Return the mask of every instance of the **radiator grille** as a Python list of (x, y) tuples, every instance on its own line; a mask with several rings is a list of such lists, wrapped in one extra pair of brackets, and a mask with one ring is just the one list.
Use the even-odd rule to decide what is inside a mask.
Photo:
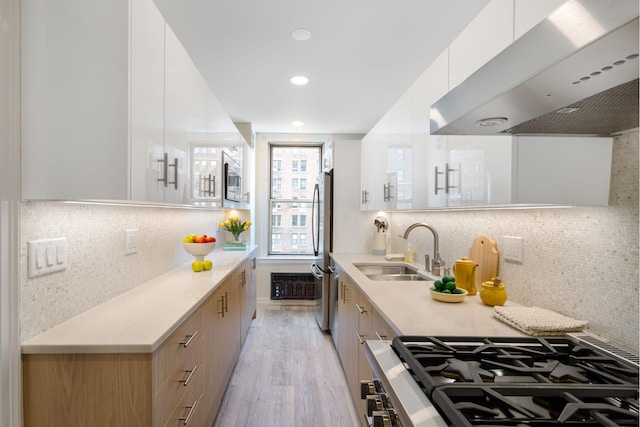
[(315, 285), (315, 279), (313, 275), (309, 273), (271, 273), (271, 300), (312, 300), (316, 299), (318, 290)]

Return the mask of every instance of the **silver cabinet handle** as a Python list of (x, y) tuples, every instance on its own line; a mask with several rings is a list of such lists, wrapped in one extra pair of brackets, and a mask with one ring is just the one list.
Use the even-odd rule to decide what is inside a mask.
[(390, 201), (393, 197), (391, 194), (391, 189), (395, 187), (390, 184), (392, 183), (386, 183), (388, 184), (383, 184), (383, 196), (384, 202)]
[(167, 164), (165, 163), (167, 170), (169, 166), (170, 167), (174, 168), (174, 180), (172, 181), (167, 182), (166, 184), (170, 184), (174, 186), (174, 189), (178, 190), (178, 158), (174, 158), (174, 163), (172, 164)]
[(225, 291), (224, 298), (224, 312), (227, 313), (228, 311), (228, 293), (229, 292)]
[(383, 341), (387, 339), (387, 336), (385, 335), (380, 335), (376, 330), (375, 334), (378, 339), (379, 340)]
[(362, 193), (361, 198), (361, 204), (364, 205), (368, 204), (369, 202), (369, 192), (365, 190), (362, 190), (361, 193)]
[(439, 187), (438, 185), (438, 181), (439, 175), (440, 175), (444, 174), (444, 172), (440, 172), (439, 173), (438, 168), (436, 165), (435, 170), (435, 180), (434, 178), (435, 184), (435, 195), (437, 195), (439, 190), (445, 190), (445, 187)]
[(360, 313), (361, 314), (363, 314), (367, 312), (366, 308), (361, 307), (360, 305), (356, 303), (355, 305), (357, 309)]
[(184, 408), (189, 409), (189, 410), (186, 416), (182, 418), (179, 418), (180, 421), (183, 421), (183, 425), (188, 425), (189, 421), (190, 421), (193, 414), (198, 403), (197, 399), (191, 406), (187, 406)]
[(449, 194), (449, 190), (455, 188), (459, 188), (459, 185), (457, 186), (450, 185), (450, 173), (452, 172), (456, 172), (456, 170), (459, 174), (459, 179), (460, 177), (461, 169), (460, 165), (457, 169), (450, 168), (448, 163), (446, 163), (445, 184), (445, 192)]
[(189, 346), (189, 345), (196, 336), (197, 336), (198, 332), (197, 329), (193, 334), (189, 335), (186, 336), (186, 340), (179, 343), (185, 347), (185, 348)]
[(218, 301), (220, 304), (220, 309), (218, 312), (218, 314), (221, 314), (224, 319), (224, 294), (223, 297), (222, 295)]
[(189, 374), (183, 379), (178, 381), (184, 384), (183, 385), (183, 386), (187, 386), (189, 382), (198, 368), (198, 367), (197, 363), (191, 370), (185, 371)]
[(357, 332), (355, 332), (355, 334), (360, 344), (364, 344), (365, 340), (364, 342), (364, 337)]
[(158, 182), (162, 182), (164, 183), (164, 187), (167, 187), (168, 177), (168, 154), (164, 152), (163, 159), (157, 160), (158, 163), (162, 163), (163, 165), (162, 170), (163, 168), (163, 178), (158, 178), (157, 180)]

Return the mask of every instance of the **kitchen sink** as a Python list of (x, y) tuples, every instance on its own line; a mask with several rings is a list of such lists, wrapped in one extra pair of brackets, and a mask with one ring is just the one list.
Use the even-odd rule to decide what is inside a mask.
[(370, 264), (355, 264), (356, 267), (371, 280), (380, 281), (430, 281), (434, 279), (419, 273), (417, 268), (408, 265)]

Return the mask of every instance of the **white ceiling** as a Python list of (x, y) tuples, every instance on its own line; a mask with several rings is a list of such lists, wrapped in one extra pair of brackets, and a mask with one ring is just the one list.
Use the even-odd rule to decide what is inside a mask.
[[(275, 133), (367, 133), (477, 13), (487, 4), (489, 0), (223, 0), (154, 0), (167, 21), (185, 47), (233, 121), (252, 123), (254, 132)], [(296, 28), (307, 28), (313, 33), (311, 39), (303, 42), (294, 40), (290, 33)], [(310, 78), (309, 84), (303, 87), (293, 86), (288, 80), (299, 73)], [(295, 129), (290, 123), (295, 120), (304, 121), (304, 126)]]

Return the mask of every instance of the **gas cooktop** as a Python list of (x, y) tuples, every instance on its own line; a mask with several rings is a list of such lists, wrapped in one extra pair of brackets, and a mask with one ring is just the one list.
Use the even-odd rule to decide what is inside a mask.
[(638, 365), (572, 337), (490, 337), (486, 338), (450, 336), (446, 337), (400, 336), (393, 339), (392, 348), (442, 415), (453, 426), (536, 426), (577, 425), (638, 426)]

